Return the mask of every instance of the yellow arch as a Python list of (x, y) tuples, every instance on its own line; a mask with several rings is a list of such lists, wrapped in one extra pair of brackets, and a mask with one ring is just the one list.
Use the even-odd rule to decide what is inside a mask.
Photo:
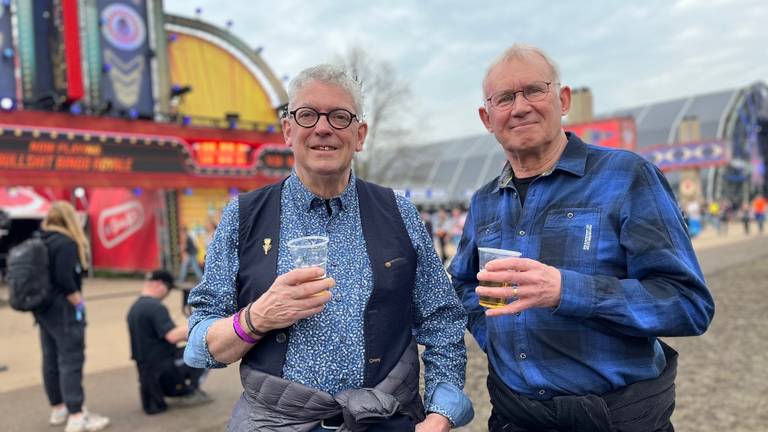
[(192, 91), (183, 96), (178, 111), (180, 115), (185, 115), (221, 119), (225, 118), (226, 113), (238, 113), (241, 121), (256, 122), (264, 124), (276, 124), (278, 120), (275, 111), (270, 102), (269, 96), (256, 77), (235, 56), (218, 46), (206, 40), (189, 34), (175, 33), (175, 40), (168, 43), (169, 62), (171, 85), (192, 86)]

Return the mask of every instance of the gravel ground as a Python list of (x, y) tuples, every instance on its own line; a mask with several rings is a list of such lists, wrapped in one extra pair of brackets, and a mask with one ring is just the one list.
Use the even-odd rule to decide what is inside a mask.
[[(752, 262), (708, 275), (707, 280), (716, 301), (716, 316), (707, 333), (701, 337), (669, 338), (664, 340), (680, 352), (677, 381), (677, 407), (673, 417), (673, 422), (677, 431), (713, 432), (732, 431), (768, 432), (768, 328), (768, 303), (764, 291), (768, 286), (768, 258), (763, 257)], [(463, 432), (487, 431), (487, 420), (490, 410), (485, 382), (487, 374), (487, 363), (484, 355), (470, 335), (466, 337), (468, 349), (467, 391), (474, 403), (475, 419), (468, 426), (458, 429)]]

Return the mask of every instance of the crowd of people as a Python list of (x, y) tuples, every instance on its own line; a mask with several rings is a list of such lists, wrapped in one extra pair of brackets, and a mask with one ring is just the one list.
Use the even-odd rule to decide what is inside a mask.
[(452, 256), (454, 256), (458, 247), (464, 227), (467, 212), (463, 204), (458, 206), (450, 207), (450, 211), (445, 207), (419, 209), (420, 215), (428, 233), (432, 238), (438, 253), (443, 263), (447, 264)]
[[(738, 222), (741, 226), (745, 235), (755, 232), (763, 235), (766, 215), (766, 197), (758, 194), (751, 200), (746, 200), (740, 205), (725, 199), (709, 201), (703, 204), (696, 200), (689, 201), (681, 209), (690, 235), (693, 239), (708, 227), (714, 229), (719, 235), (724, 236), (729, 234), (729, 225), (733, 222)], [(752, 231), (754, 226), (757, 231)]]

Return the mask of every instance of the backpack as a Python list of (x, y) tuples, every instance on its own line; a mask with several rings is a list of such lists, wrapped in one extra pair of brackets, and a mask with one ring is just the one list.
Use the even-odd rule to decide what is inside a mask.
[(38, 236), (33, 236), (10, 250), (7, 261), (7, 279), (10, 290), (9, 302), (12, 308), (18, 311), (37, 311), (46, 307), (53, 300), (53, 292), (49, 272), (49, 261), (47, 248), (43, 240)]

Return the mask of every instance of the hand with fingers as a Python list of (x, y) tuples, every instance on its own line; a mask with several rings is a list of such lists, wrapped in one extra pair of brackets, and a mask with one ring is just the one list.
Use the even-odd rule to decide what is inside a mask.
[(335, 286), (334, 278), (323, 278), (324, 274), (323, 269), (314, 267), (295, 269), (277, 277), (272, 285), (259, 299), (255, 301), (250, 309), (251, 319), (257, 330), (264, 333), (275, 329), (286, 328), (300, 320), (322, 312), (326, 304), (332, 297), (329, 290)]
[[(486, 310), (486, 317), (514, 314), (531, 308), (544, 307), (555, 307), (559, 305), (561, 292), (561, 275), (558, 269), (535, 260), (526, 258), (504, 258), (491, 261), (476, 275), (479, 282), (476, 292), (479, 296), (489, 296), (515, 300), (504, 306)], [(505, 287), (490, 287), (483, 283), (498, 282), (504, 283)]]

